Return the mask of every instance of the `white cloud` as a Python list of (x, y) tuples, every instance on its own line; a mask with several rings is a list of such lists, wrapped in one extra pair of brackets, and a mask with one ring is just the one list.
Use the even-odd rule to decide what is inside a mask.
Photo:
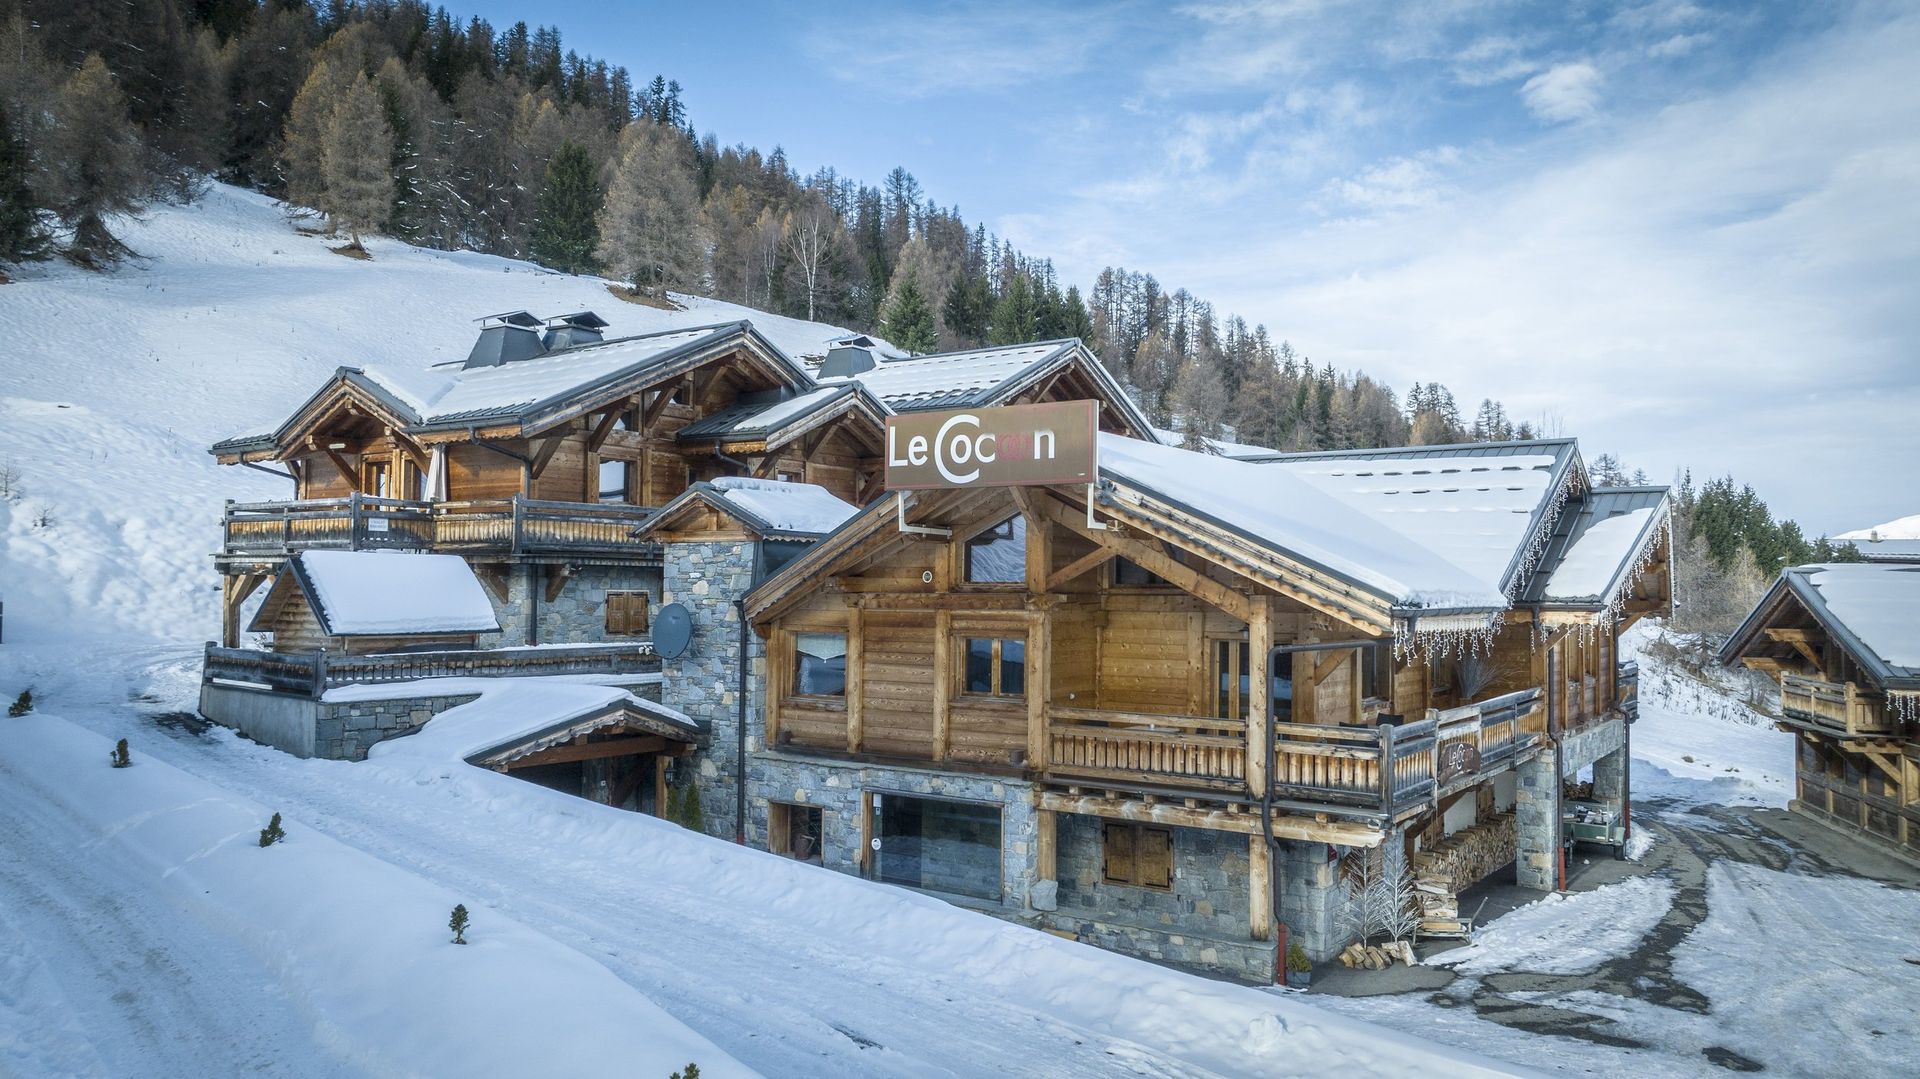
[(1600, 71), (1589, 62), (1581, 61), (1556, 65), (1528, 80), (1521, 88), (1521, 95), (1528, 109), (1538, 118), (1553, 123), (1590, 119), (1597, 114), (1604, 79)]
[(911, 98), (945, 93), (997, 91), (1080, 72), (1119, 30), (1119, 21), (1082, 8), (1053, 8), (1024, 4), (993, 4), (980, 6), (923, 8), (877, 18), (844, 16), (804, 34), (801, 44), (820, 74), (893, 96)]
[(1344, 207), (1364, 213), (1374, 213), (1431, 207), (1437, 204), (1448, 190), (1443, 174), (1460, 161), (1461, 154), (1455, 146), (1442, 146), (1416, 155), (1395, 157), (1366, 167), (1353, 175), (1329, 181), (1322, 190), (1317, 208)]
[(1662, 59), (1678, 58), (1693, 52), (1711, 40), (1713, 35), (1704, 32), (1696, 33), (1676, 34), (1648, 47), (1647, 51), (1650, 56)]

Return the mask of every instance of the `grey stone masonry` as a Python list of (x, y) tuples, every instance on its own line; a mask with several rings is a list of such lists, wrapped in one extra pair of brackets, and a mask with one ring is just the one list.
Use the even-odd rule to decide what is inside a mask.
[(368, 748), (379, 742), (412, 733), (440, 712), (477, 699), (478, 694), (465, 694), (346, 702), (320, 702), (315, 722), (314, 756), (326, 759), (358, 761), (365, 760)]
[(1590, 723), (1573, 732), (1560, 736), (1562, 776), (1573, 777), (1582, 769), (1602, 758), (1625, 747), (1626, 743), (1626, 722), (1622, 719), (1617, 718), (1601, 722)]
[(1516, 868), (1518, 883), (1523, 887), (1546, 891), (1557, 890), (1560, 853), (1562, 781), (1555, 753), (1550, 749), (1519, 765), (1515, 802), (1517, 851)]
[(821, 858), (826, 867), (849, 873), (862, 872), (867, 848), (867, 796), (896, 794), (996, 804), (1001, 810), (1002, 893), (999, 908), (1004, 913), (1024, 912), (1035, 870), (1035, 822), (1030, 785), (1018, 780), (764, 752), (749, 752), (749, 845), (767, 848), (769, 805), (774, 802), (817, 807), (822, 810)]
[[(726, 839), (735, 836), (736, 784), (739, 773), (738, 732), (742, 623), (736, 603), (752, 587), (757, 552), (754, 540), (717, 542), (678, 542), (665, 545), (661, 603), (682, 603), (690, 613), (692, 633), (687, 649), (678, 657), (662, 659), (661, 702), (688, 715), (711, 733), (709, 745), (693, 762), (706, 832)], [(745, 632), (747, 667), (746, 687), (747, 745), (749, 755), (759, 748), (766, 664), (764, 642), (750, 628)]]
[[(649, 596), (649, 623), (663, 601), (662, 570), (653, 567), (581, 566), (572, 570), (554, 601), (546, 602), (544, 566), (512, 566), (507, 577), (507, 598), (504, 602), (488, 590), (502, 632), (479, 636), (479, 647), (487, 648), (528, 644), (528, 619), (537, 611), (537, 644), (581, 644), (638, 639), (606, 634), (606, 596), (611, 591), (641, 591)], [(538, 603), (530, 603), (530, 586), (538, 591)]]
[(1280, 883), (1280, 895), (1276, 917), (1288, 927), (1290, 942), (1298, 942), (1314, 962), (1325, 962), (1334, 959), (1350, 940), (1345, 928), (1344, 914), (1347, 903), (1346, 889), (1337, 862), (1330, 858), (1328, 846), (1323, 843), (1300, 841), (1281, 841), (1272, 865)]

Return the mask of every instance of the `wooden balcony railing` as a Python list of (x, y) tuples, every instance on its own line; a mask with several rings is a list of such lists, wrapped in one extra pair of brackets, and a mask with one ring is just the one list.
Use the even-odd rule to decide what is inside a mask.
[(1244, 786), (1246, 771), (1246, 723), (1235, 720), (1055, 707), (1049, 709), (1047, 770), (1057, 774), (1231, 789)]
[(203, 682), (233, 684), (316, 698), (332, 687), (359, 684), (386, 684), (432, 678), (471, 676), (488, 677), (572, 674), (636, 674), (657, 671), (660, 665), (650, 640), (614, 644), (346, 655), (317, 652), (273, 652), (206, 645), (203, 666)]
[(497, 501), (429, 502), (380, 498), (356, 493), (345, 498), (243, 504), (229, 502), (225, 508), (223, 555), (281, 557), (305, 549), (376, 550), (386, 549), (521, 554), (635, 552), (653, 547), (636, 535), (653, 513), (649, 508), (618, 504), (579, 503), (532, 500), (519, 496)]
[(1813, 723), (1850, 736), (1868, 736), (1890, 734), (1898, 731), (1898, 724), (1885, 705), (1881, 694), (1861, 691), (1852, 683), (1833, 683), (1783, 671), (1780, 677), (1782, 710), (1790, 717)]

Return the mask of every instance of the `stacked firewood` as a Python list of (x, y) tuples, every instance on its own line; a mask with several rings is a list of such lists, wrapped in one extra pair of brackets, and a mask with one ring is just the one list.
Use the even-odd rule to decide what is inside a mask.
[(1336, 957), (1342, 965), (1350, 969), (1383, 970), (1397, 960), (1408, 966), (1416, 965), (1416, 959), (1410, 943), (1404, 940), (1387, 942), (1379, 945), (1368, 945), (1356, 942), (1350, 945)]
[(1459, 913), (1458, 894), (1516, 859), (1516, 833), (1511, 812), (1446, 837), (1438, 845), (1413, 856), (1414, 894), (1420, 909), (1420, 932), (1425, 935), (1462, 935), (1471, 928)]

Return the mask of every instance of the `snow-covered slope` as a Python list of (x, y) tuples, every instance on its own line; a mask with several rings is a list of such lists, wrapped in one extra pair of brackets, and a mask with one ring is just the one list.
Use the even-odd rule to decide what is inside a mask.
[(414, 369), (464, 357), (476, 334), (475, 317), (523, 307), (543, 316), (591, 308), (611, 321), (610, 337), (750, 318), (760, 331), (793, 356), (819, 355), (844, 329), (766, 314), (717, 301), (682, 296), (683, 310), (670, 312), (619, 300), (600, 279), (555, 274), (528, 263), (468, 253), (424, 250), (388, 240), (370, 240), (371, 262), (335, 255), (327, 238), (300, 234), (272, 199), (217, 184), (192, 205), (159, 207), (118, 231), (145, 258), (104, 277), (53, 263), (30, 269), (0, 292), (0, 467), (18, 472), (17, 495), (0, 499), (0, 598), (6, 601), (8, 638), (134, 633), (151, 640), (199, 641), (217, 633), (217, 581), (207, 557), (216, 548), (221, 500), (286, 497), (288, 482), (244, 468), (219, 468), (204, 451), (214, 440), (271, 428), (339, 366), (374, 363)]
[(1835, 538), (1842, 540), (1871, 541), (1894, 540), (1920, 540), (1920, 514), (1903, 517), (1875, 526), (1843, 532)]

